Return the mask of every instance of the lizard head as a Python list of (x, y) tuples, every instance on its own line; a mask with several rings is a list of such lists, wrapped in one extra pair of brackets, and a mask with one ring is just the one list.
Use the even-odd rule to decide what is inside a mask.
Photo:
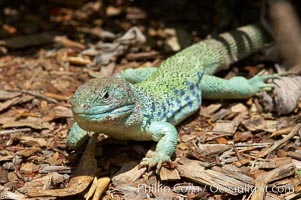
[(110, 135), (110, 132), (115, 131), (119, 125), (125, 124), (124, 122), (130, 117), (134, 110), (137, 104), (134, 87), (128, 82), (124, 80), (118, 78), (110, 77), (103, 77), (101, 78), (92, 79), (78, 88), (74, 94), (71, 100), (72, 110), (75, 120), (79, 125), (83, 129), (88, 131), (101, 132)]

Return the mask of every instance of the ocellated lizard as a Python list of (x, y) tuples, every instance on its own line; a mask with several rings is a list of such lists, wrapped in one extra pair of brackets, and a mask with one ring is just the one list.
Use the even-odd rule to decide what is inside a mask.
[(217, 37), (199, 42), (181, 51), (164, 61), (158, 69), (150, 68), (146, 69), (128, 70), (119, 75), (129, 81), (114, 77), (106, 77), (93, 79), (78, 88), (74, 94), (71, 101), (75, 122), (69, 134), (67, 144), (72, 147), (78, 146), (87, 135), (87, 131), (93, 131), (97, 133), (104, 133), (111, 137), (123, 140), (130, 140), (143, 141), (152, 140), (158, 142), (153, 157), (143, 159), (141, 164), (151, 167), (156, 166), (158, 170), (164, 161), (169, 161), (176, 148), (178, 134), (175, 126), (199, 109), (203, 98), (220, 99), (241, 99), (248, 98), (263, 90), (271, 90), (273, 85), (264, 81), (278, 75), (258, 75), (248, 80), (243, 77), (237, 76), (227, 80), (211, 75), (223, 69), (227, 69), (230, 64), (251, 54), (263, 47), (271, 39), (260, 25), (248, 25), (231, 32), (221, 34)]

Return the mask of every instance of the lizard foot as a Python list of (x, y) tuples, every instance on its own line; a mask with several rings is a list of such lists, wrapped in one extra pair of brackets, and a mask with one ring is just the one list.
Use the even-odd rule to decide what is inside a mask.
[(155, 154), (151, 156), (153, 157), (147, 157), (143, 158), (143, 159), (140, 164), (140, 166), (148, 166), (148, 168), (152, 168), (152, 167), (156, 166), (156, 173), (158, 173), (161, 167), (164, 162), (171, 162), (171, 160), (169, 156), (161, 153), (155, 152), (153, 153)]
[(252, 87), (255, 92), (255, 93), (263, 91), (270, 91), (274, 88), (274, 84), (270, 83), (266, 83), (267, 80), (271, 79), (275, 79), (280, 77), (281, 76), (280, 74), (264, 75), (263, 76), (263, 72), (259, 72), (257, 75), (250, 79), (249, 78), (249, 83), (251, 87)]

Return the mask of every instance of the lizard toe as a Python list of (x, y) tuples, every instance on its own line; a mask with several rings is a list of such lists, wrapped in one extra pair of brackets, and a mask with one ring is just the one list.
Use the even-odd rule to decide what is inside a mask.
[(260, 90), (263, 91), (270, 91), (274, 89), (275, 85), (271, 83), (265, 83), (267, 84), (262, 84), (264, 85), (260, 86)]
[(276, 79), (281, 77), (281, 76), (280, 74), (276, 74), (266, 75), (257, 74), (257, 75), (250, 79), (251, 81), (255, 82), (259, 82), (263, 83), (268, 80), (271, 79)]
[(155, 152), (153, 156), (148, 158), (149, 157), (143, 158), (143, 159), (140, 163), (141, 166), (148, 166), (148, 168), (152, 168), (152, 167), (156, 166), (156, 173), (158, 173), (159, 172), (161, 167), (164, 162), (171, 162), (170, 157), (166, 155), (160, 154)]
[(279, 74), (273, 74), (269, 75), (261, 75), (260, 78), (264, 81), (266, 81), (270, 79), (276, 79), (281, 77), (283, 75)]
[(146, 167), (150, 168), (154, 167), (157, 163), (154, 159), (151, 158), (153, 157), (149, 158), (145, 157), (147, 158), (143, 158), (143, 159), (140, 163), (141, 166), (148, 166)]

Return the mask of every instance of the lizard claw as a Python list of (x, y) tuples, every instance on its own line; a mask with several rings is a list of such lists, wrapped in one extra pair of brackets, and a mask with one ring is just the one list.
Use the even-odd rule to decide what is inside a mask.
[(140, 164), (140, 166), (148, 166), (148, 168), (152, 168), (152, 167), (156, 166), (156, 173), (158, 173), (159, 172), (161, 167), (164, 162), (171, 162), (170, 157), (167, 155), (162, 154), (155, 152), (153, 153), (155, 154), (151, 157), (147, 157), (143, 158), (143, 159)]

